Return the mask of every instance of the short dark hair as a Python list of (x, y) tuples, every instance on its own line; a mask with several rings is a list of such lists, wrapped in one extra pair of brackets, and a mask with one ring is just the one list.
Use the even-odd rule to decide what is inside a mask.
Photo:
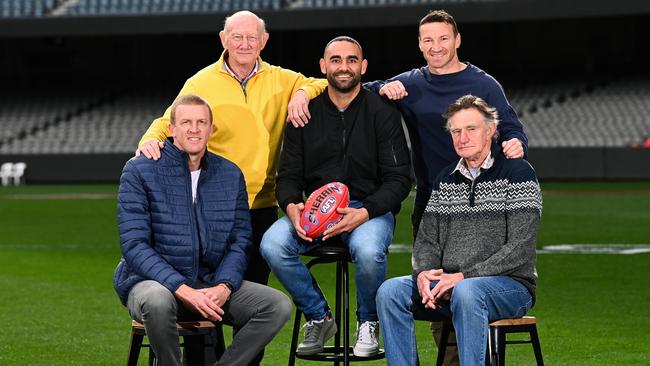
[(324, 55), (326, 51), (332, 43), (339, 42), (343, 41), (355, 44), (359, 49), (361, 52), (362, 59), (363, 57), (363, 51), (362, 47), (359, 42), (354, 39), (354, 38), (347, 36), (337, 36), (331, 40), (327, 43), (324, 49), (323, 55)]
[(444, 10), (431, 10), (419, 21), (419, 26), (429, 23), (433, 23), (440, 22), (449, 24), (453, 27), (454, 36), (457, 36), (459, 32), (457, 25), (452, 15), (451, 15)]
[(170, 124), (175, 124), (176, 118), (175, 113), (176, 115), (176, 108), (181, 105), (201, 105), (206, 106), (209, 112), (209, 120), (211, 124), (213, 121), (213, 116), (211, 107), (207, 101), (203, 98), (195, 94), (187, 94), (177, 98), (173, 103), (171, 107), (170, 120)]
[[(462, 110), (471, 109), (477, 110), (483, 117), (486, 125), (492, 123), (498, 126), (499, 120), (497, 109), (491, 106), (486, 102), (482, 98), (468, 94), (461, 97), (449, 105), (447, 111), (443, 116), (447, 120), (446, 129), (450, 131), (450, 118), (458, 112)], [(495, 139), (497, 135), (495, 132)]]

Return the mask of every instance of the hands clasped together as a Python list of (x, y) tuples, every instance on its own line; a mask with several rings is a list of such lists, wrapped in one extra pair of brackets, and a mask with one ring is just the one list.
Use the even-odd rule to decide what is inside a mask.
[[(426, 308), (435, 309), (439, 306), (442, 301), (447, 301), (451, 298), (451, 294), (454, 287), (458, 282), (464, 279), (464, 275), (461, 273), (446, 273), (441, 269), (434, 269), (420, 272), (417, 278), (417, 284), (419, 293), (422, 298), (422, 303)], [(431, 289), (431, 281), (438, 281), (436, 285)]]
[(214, 321), (221, 321), (224, 313), (222, 308), (232, 292), (224, 283), (213, 287), (199, 289), (195, 289), (183, 284), (176, 290), (175, 294), (187, 308), (192, 310), (209, 320)]

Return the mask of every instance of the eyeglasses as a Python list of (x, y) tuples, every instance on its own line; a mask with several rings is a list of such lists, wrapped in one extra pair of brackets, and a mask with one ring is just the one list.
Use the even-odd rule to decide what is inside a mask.
[(245, 36), (240, 34), (232, 34), (231, 36), (230, 34), (230, 39), (237, 43), (241, 43), (245, 40), (249, 43), (253, 44), (257, 44), (258, 40), (259, 40), (258, 36), (254, 35), (249, 35)]

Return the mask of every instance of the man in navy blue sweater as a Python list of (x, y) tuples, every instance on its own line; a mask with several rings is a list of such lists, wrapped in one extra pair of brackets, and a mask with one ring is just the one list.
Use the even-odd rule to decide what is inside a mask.
[[(444, 167), (458, 160), (449, 134), (445, 129), (445, 120), (443, 116), (448, 106), (460, 97), (467, 94), (478, 96), (497, 109), (501, 120), (498, 126), (499, 143), (506, 158), (511, 159), (524, 157), (527, 151), (527, 139), (516, 113), (510, 105), (501, 86), (493, 77), (470, 63), (460, 62), (457, 51), (461, 44), (461, 38), (454, 18), (445, 11), (436, 10), (428, 13), (419, 23), (419, 47), (427, 63), (426, 66), (402, 73), (386, 81), (377, 81), (365, 84), (366, 87), (390, 99), (395, 101), (403, 116), (409, 132), (417, 187), (412, 219), (414, 239), (417, 235), (421, 218), (430, 196), (434, 179)], [(446, 365), (458, 365), (455, 349), (449, 349)], [(436, 335), (442, 323), (433, 323), (432, 327)]]
[(505, 156), (510, 159), (524, 157), (527, 151), (527, 139), (516, 113), (510, 105), (501, 86), (493, 77), (470, 63), (460, 62), (457, 51), (462, 41), (454, 18), (443, 10), (430, 11), (419, 23), (419, 47), (427, 63), (426, 66), (405, 72), (385, 81), (368, 82), (364, 86), (396, 102), (408, 127), (412, 147), (413, 161), (417, 184), (416, 200), (414, 210), (414, 236), (416, 235), (420, 219), (430, 195), (433, 181), (443, 168), (458, 159), (449, 134), (445, 129), (446, 120), (442, 117), (448, 106), (460, 97), (467, 94), (478, 96), (497, 109), (501, 121), (498, 128), (500, 145)]

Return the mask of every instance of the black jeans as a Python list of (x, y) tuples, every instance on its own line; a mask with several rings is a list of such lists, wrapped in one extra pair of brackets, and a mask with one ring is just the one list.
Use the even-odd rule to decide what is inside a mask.
[(248, 268), (243, 279), (253, 282), (265, 285), (267, 284), (270, 272), (270, 268), (266, 262), (262, 257), (259, 250), (261, 240), (264, 234), (268, 229), (278, 218), (278, 207), (272, 207), (257, 209), (252, 209), (249, 211), (251, 216), (251, 222), (253, 234), (253, 247), (250, 253)]

